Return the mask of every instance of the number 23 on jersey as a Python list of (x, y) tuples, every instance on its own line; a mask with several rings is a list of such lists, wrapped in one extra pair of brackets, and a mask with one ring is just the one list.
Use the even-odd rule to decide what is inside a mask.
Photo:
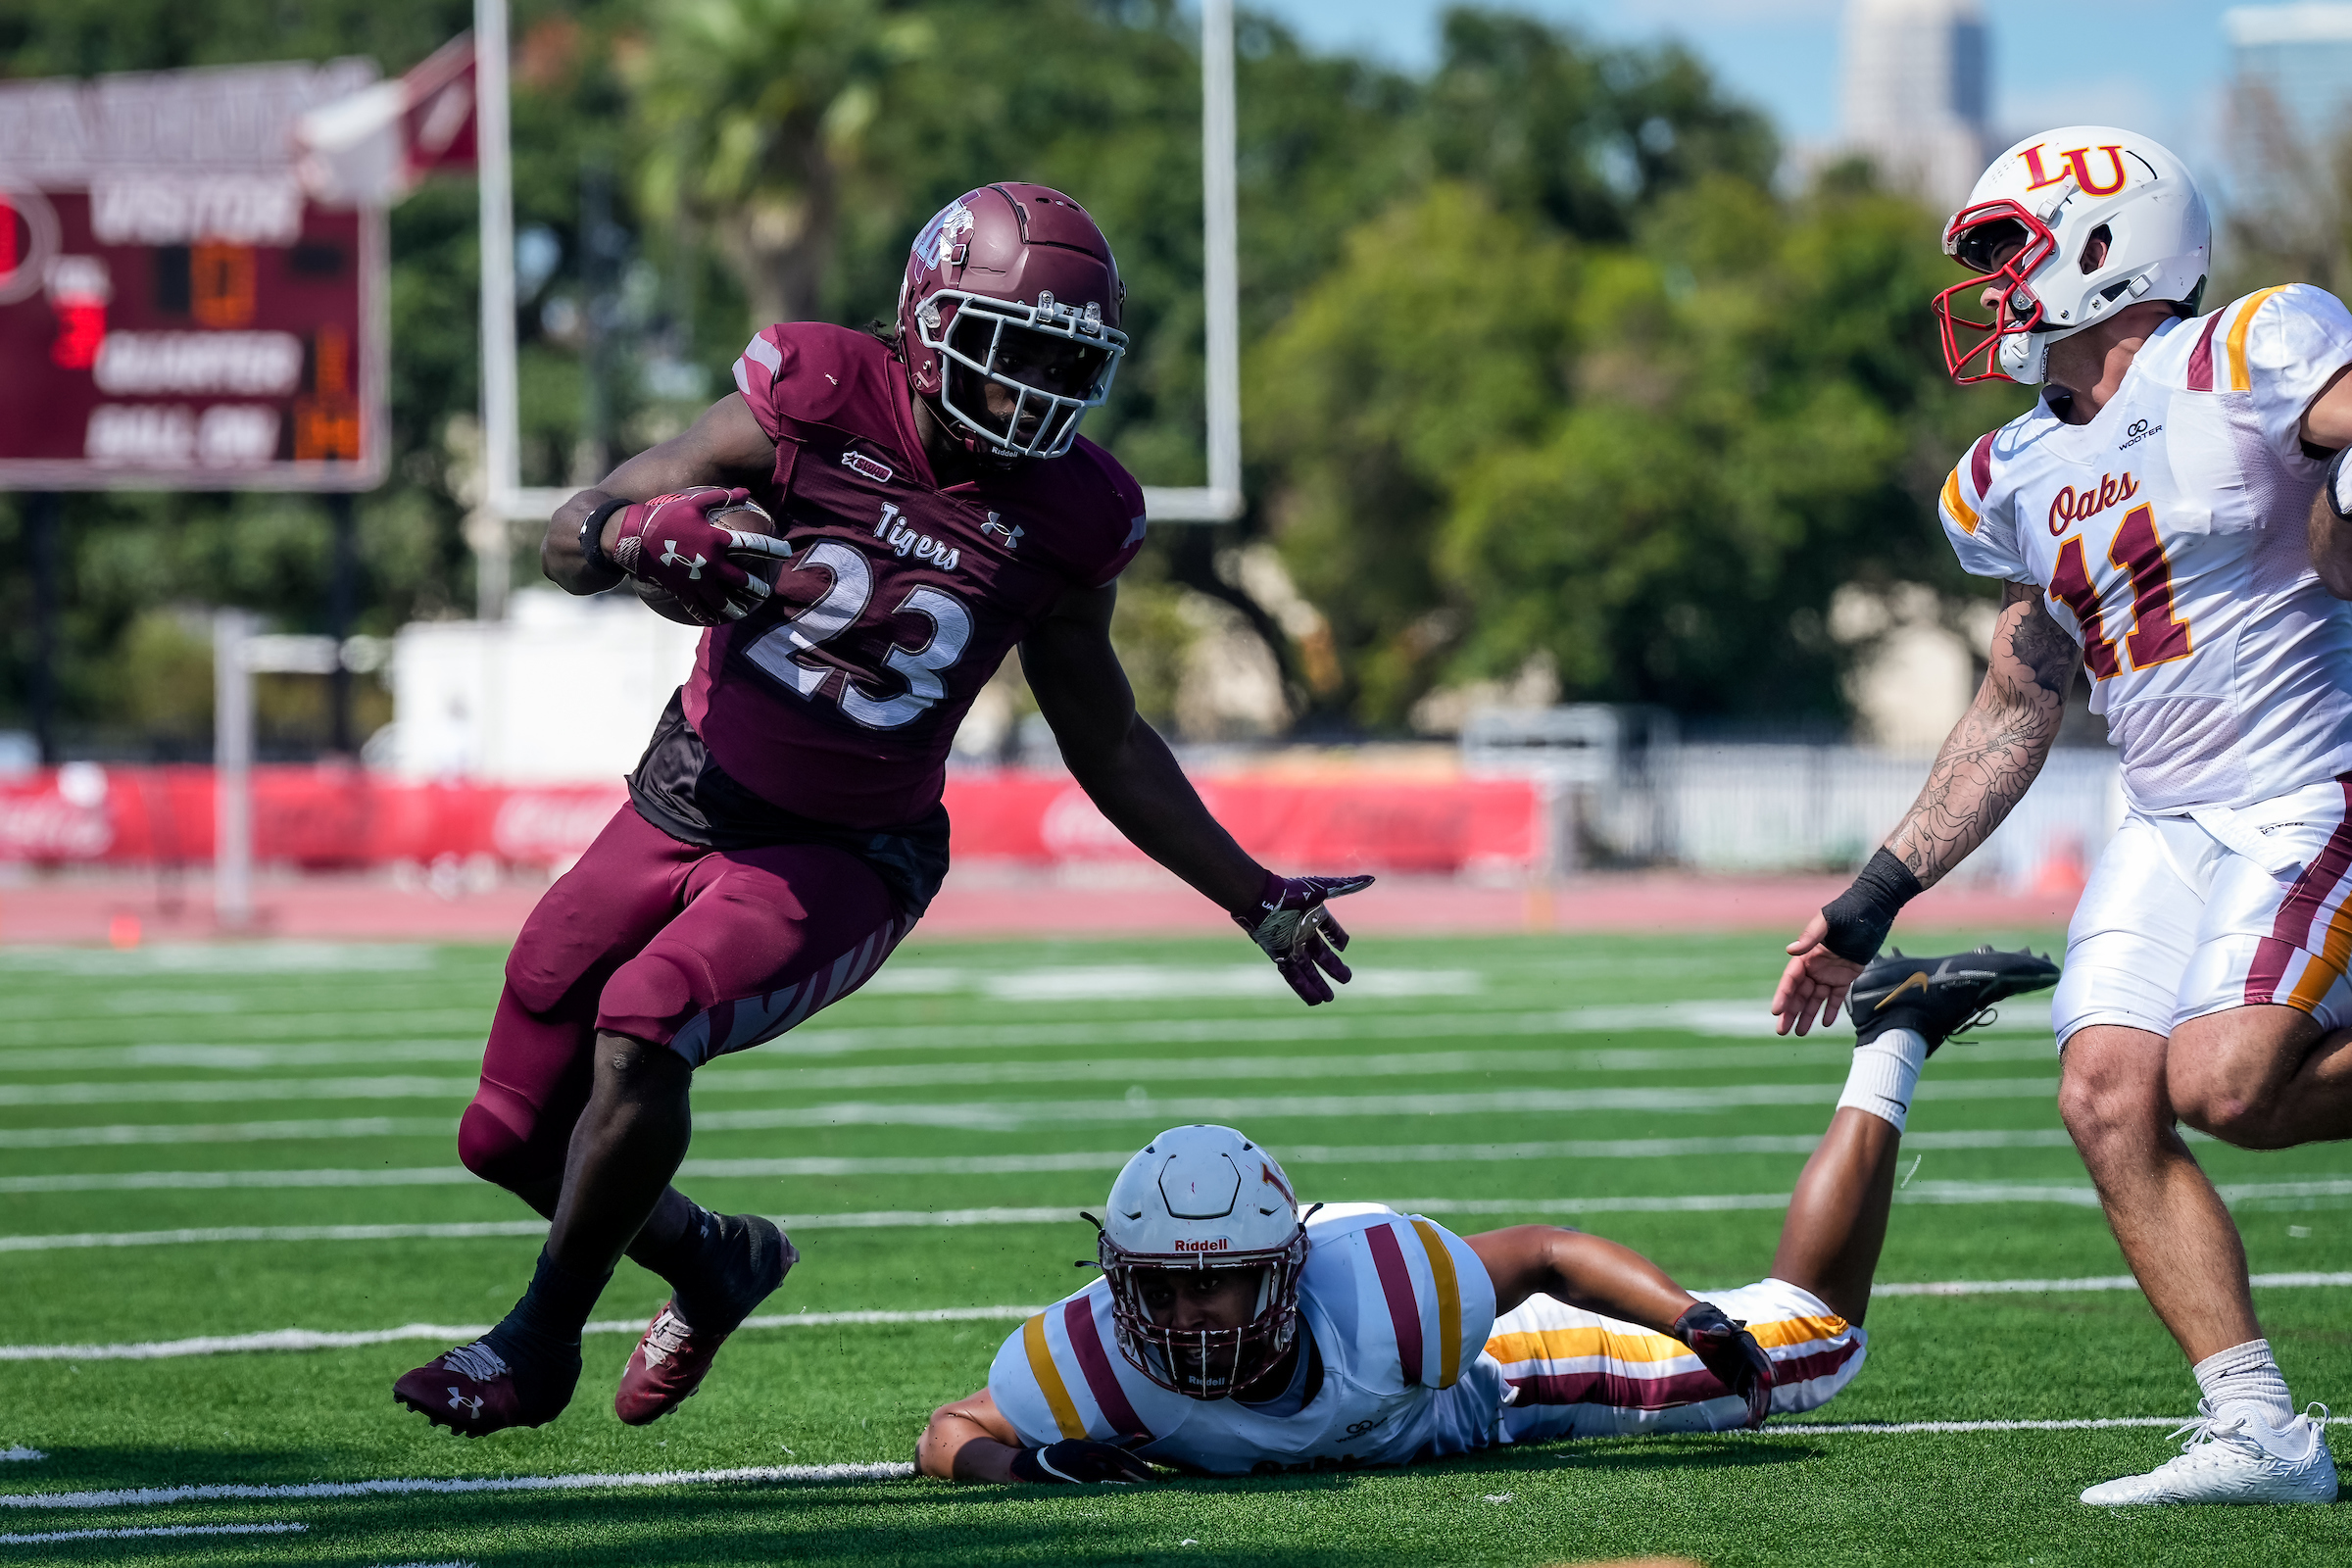
[(754, 663), (806, 699), (815, 700), (831, 685), (842, 710), (857, 723), (872, 729), (892, 729), (907, 724), (947, 694), (942, 674), (960, 660), (974, 628), (968, 609), (953, 595), (931, 586), (914, 587), (894, 612), (920, 614), (931, 622), (934, 635), (918, 648), (891, 647), (884, 663), (906, 681), (906, 692), (880, 700), (866, 695), (847, 671), (800, 658), (848, 629), (864, 613), (874, 586), (868, 557), (852, 546), (830, 540), (814, 543), (794, 564), (794, 569), (821, 569), (832, 579), (826, 594), (796, 615), (767, 629), (743, 652)]
[[(2119, 525), (2107, 552), (2108, 563), (2130, 578), (2132, 593), (2130, 629), (2124, 643), (2132, 670), (2139, 671), (2188, 657), (2192, 651), (2190, 625), (2175, 616), (2172, 568), (2155, 526), (2152, 507), (2143, 504), (2131, 510)], [(2101, 592), (2087, 571), (2082, 534), (2068, 536), (2060, 547), (2048, 594), (2066, 606), (2080, 623), (2085, 664), (2096, 682), (2108, 679), (2123, 671), (2117, 648), (2106, 632)]]

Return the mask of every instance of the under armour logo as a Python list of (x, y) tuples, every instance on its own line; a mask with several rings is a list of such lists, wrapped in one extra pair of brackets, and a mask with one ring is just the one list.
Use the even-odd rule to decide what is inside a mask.
[(1001, 523), (1001, 514), (990, 512), (986, 522), (981, 525), (983, 533), (994, 532), (1004, 534), (1006, 549), (1016, 549), (1025, 529), (1017, 523), (1008, 527)]
[(449, 1406), (453, 1409), (465, 1409), (470, 1417), (478, 1418), (485, 1400), (481, 1397), (466, 1398), (456, 1386), (449, 1386), (448, 1391), (450, 1396)]
[(659, 560), (663, 566), (684, 564), (689, 566), (688, 574), (689, 580), (699, 580), (702, 566), (707, 564), (707, 559), (699, 554), (689, 560), (678, 552), (676, 541), (667, 539), (665, 552)]

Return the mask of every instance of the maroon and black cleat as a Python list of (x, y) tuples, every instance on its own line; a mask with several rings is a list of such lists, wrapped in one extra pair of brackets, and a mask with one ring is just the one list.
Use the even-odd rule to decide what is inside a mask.
[(698, 1329), (681, 1316), (674, 1297), (653, 1319), (628, 1360), (614, 1396), (614, 1412), (623, 1423), (640, 1427), (661, 1418), (698, 1391), (721, 1346), (754, 1308), (777, 1288), (800, 1256), (774, 1224), (759, 1216), (723, 1216), (719, 1240), (724, 1260), (710, 1289), (723, 1304), (696, 1309), (711, 1313), (721, 1326)]
[(515, 1427), (537, 1427), (558, 1416), (568, 1403), (577, 1381), (580, 1363), (522, 1378), (485, 1339), (453, 1348), (395, 1382), (394, 1400), (425, 1416), (430, 1422), (471, 1439)]

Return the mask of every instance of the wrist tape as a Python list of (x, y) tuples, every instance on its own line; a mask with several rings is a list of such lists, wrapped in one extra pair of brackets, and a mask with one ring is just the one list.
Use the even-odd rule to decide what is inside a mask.
[(1901, 907), (1924, 890), (1920, 881), (1900, 859), (1883, 848), (1872, 857), (1847, 891), (1822, 909), (1830, 927), (1823, 943), (1831, 952), (1852, 962), (1866, 963), (1877, 955)]
[(2327, 470), (2324, 483), (2324, 492), (2332, 511), (2339, 519), (2352, 521), (2352, 447), (2346, 447), (2335, 454)]

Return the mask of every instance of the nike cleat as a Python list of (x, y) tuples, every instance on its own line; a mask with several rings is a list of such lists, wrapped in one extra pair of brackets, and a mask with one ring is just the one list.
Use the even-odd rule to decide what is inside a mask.
[(545, 1371), (535, 1368), (529, 1376), (518, 1374), (486, 1339), (453, 1348), (398, 1380), (393, 1391), (396, 1401), (425, 1416), (431, 1423), (471, 1439), (514, 1427), (539, 1427), (559, 1415), (570, 1400), (581, 1367), (575, 1355), (568, 1367)]
[(721, 1216), (718, 1242), (724, 1260), (710, 1292), (721, 1304), (706, 1306), (697, 1297), (695, 1310), (706, 1315), (707, 1327), (695, 1327), (681, 1314), (675, 1297), (659, 1311), (631, 1354), (615, 1392), (614, 1412), (624, 1424), (642, 1427), (669, 1412), (698, 1391), (721, 1346), (749, 1314), (777, 1289), (800, 1255), (776, 1225), (759, 1216)]
[(1991, 1004), (2010, 996), (2048, 988), (2058, 980), (2061, 970), (2047, 958), (2023, 950), (2005, 954), (1985, 945), (1968, 954), (1936, 958), (1909, 958), (1896, 950), (1870, 962), (1849, 990), (1848, 1010), (1862, 1044), (1891, 1028), (1915, 1030), (1927, 1040), (1929, 1054), (1960, 1031), (1993, 1022)]
[(2327, 1407), (2316, 1405), (2318, 1421), (2308, 1411), (2269, 1434), (2268, 1443), (2248, 1430), (2247, 1416), (2219, 1421), (2209, 1403), (2201, 1403), (2199, 1417), (2172, 1435), (2186, 1436), (2180, 1454), (2148, 1473), (2094, 1485), (2081, 1494), (2081, 1501), (2093, 1505), (2254, 1503), (2333, 1503), (2339, 1491), (2336, 1470), (2322, 1429)]

